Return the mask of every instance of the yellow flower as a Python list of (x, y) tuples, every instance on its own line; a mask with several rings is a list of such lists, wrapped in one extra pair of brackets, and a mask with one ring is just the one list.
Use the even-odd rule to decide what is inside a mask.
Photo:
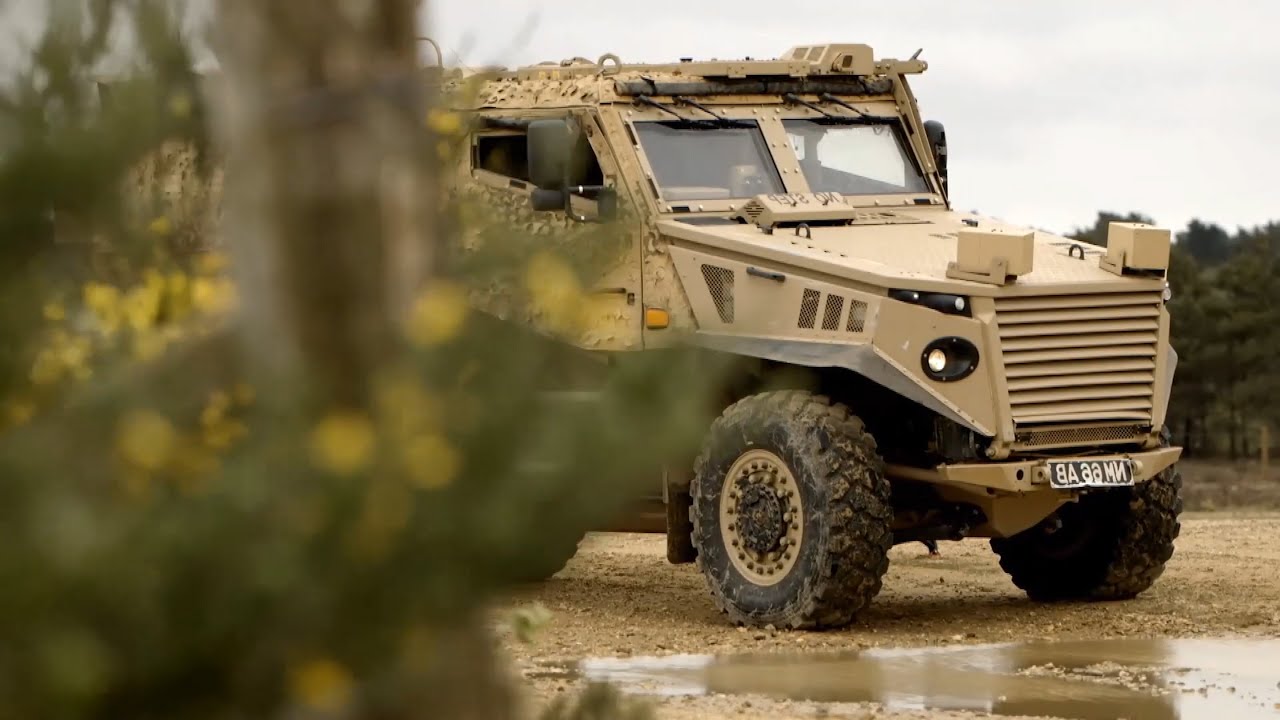
[(405, 463), (410, 477), (416, 486), (425, 490), (435, 490), (443, 488), (451, 484), (457, 475), (461, 464), (461, 458), (457, 450), (443, 437), (437, 434), (429, 434), (410, 439), (404, 449)]
[(312, 462), (319, 468), (328, 472), (341, 475), (351, 475), (366, 467), (371, 460), (376, 443), (375, 429), (369, 419), (361, 414), (344, 412), (331, 414), (319, 422), (310, 435), (310, 454)]
[(185, 119), (189, 118), (192, 112), (193, 106), (192, 97), (187, 93), (183, 92), (179, 92), (171, 96), (168, 103), (170, 113), (175, 117), (179, 119)]
[(121, 455), (132, 465), (143, 470), (152, 471), (159, 469), (168, 461), (178, 440), (176, 432), (168, 420), (157, 412), (150, 410), (134, 410), (123, 416), (118, 426), (117, 439), (117, 447)]
[(196, 273), (204, 275), (214, 275), (222, 272), (228, 268), (229, 264), (229, 259), (224, 253), (218, 252), (208, 252), (198, 256), (196, 260)]
[(323, 658), (307, 662), (290, 673), (290, 688), (292, 696), (295, 700), (312, 709), (327, 712), (336, 712), (346, 706), (350, 701), (354, 684), (351, 675), (342, 665), (331, 659)]
[(132, 329), (138, 331), (151, 327), (156, 323), (159, 311), (161, 299), (160, 290), (149, 283), (131, 289), (124, 297), (121, 304), (124, 316)]
[(458, 113), (437, 108), (433, 108), (428, 112), (426, 125), (433, 131), (442, 135), (454, 135), (460, 133), (462, 129), (462, 120)]
[(468, 310), (466, 291), (461, 286), (447, 281), (439, 280), (433, 282), (417, 300), (411, 310), (407, 335), (412, 343), (420, 347), (439, 345), (454, 339), (460, 332), (465, 322)]
[(211, 314), (219, 314), (234, 307), (237, 300), (235, 288), (232, 282), (225, 278), (214, 279), (198, 277), (192, 280), (191, 287), (192, 303), (199, 311)]
[(179, 272), (173, 272), (166, 277), (165, 296), (169, 316), (174, 319), (182, 319), (188, 314), (191, 308), (191, 300), (190, 283), (186, 274)]
[(578, 329), (582, 323), (585, 298), (579, 280), (570, 266), (550, 253), (543, 252), (534, 257), (528, 265), (525, 280), (535, 314), (545, 318), (554, 330), (567, 331)]
[(148, 226), (148, 231), (153, 234), (160, 237), (166, 237), (172, 233), (173, 229), (173, 223), (167, 216), (159, 216), (151, 221)]
[(120, 298), (120, 290), (114, 286), (93, 282), (89, 282), (83, 288), (83, 297), (85, 305), (92, 311), (99, 321), (104, 331), (109, 334), (115, 331), (119, 326), (121, 321)]

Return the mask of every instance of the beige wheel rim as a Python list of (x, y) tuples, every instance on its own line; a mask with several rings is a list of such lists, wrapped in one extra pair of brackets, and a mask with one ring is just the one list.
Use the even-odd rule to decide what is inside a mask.
[(781, 581), (795, 565), (804, 527), (803, 509), (794, 477), (785, 463), (775, 453), (754, 448), (744, 453), (733, 463), (723, 481), (720, 497), (720, 528), (732, 565), (745, 577), (756, 585), (771, 586)]

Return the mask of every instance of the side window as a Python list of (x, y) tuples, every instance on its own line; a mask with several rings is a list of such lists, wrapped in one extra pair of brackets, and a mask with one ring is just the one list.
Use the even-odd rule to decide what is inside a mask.
[(527, 135), (516, 132), (507, 132), (502, 134), (481, 135), (477, 137), (473, 152), (473, 168), (524, 181), (529, 181), (527, 161)]
[[(492, 131), (483, 131), (477, 135), (473, 147), (472, 167), (476, 170), (482, 170), (514, 180), (529, 182), (527, 132), (515, 127)], [(598, 158), (589, 143), (584, 141), (573, 161), (573, 185), (599, 185), (603, 183), (603, 173)]]

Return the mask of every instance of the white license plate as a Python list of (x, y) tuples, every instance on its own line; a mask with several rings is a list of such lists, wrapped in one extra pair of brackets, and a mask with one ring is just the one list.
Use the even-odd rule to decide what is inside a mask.
[(1132, 462), (1126, 458), (1118, 459), (1090, 460), (1048, 461), (1050, 487), (1062, 489), (1121, 487), (1134, 485)]

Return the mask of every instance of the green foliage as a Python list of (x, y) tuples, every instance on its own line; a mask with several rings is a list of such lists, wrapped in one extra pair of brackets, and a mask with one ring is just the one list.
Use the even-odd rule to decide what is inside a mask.
[[(715, 368), (697, 356), (676, 351), (618, 364), (604, 377), (597, 361), (467, 309), (461, 286), (434, 277), (403, 325), (355, 313), (352, 276), (371, 272), (328, 261), (308, 266), (307, 290), (341, 317), (312, 336), (326, 356), (278, 359), (278, 339), (245, 332), (252, 314), (277, 310), (256, 298), (143, 356), (107, 351), (31, 416), (0, 432), (0, 649), (0, 717), (82, 718), (410, 717), (426, 708), (449, 717), (505, 716), (476, 613), (489, 597), (521, 581), (530, 565), (544, 565), (585, 530), (614, 517), (639, 491), (655, 489), (663, 460), (687, 455), (707, 422)], [(87, 336), (119, 351), (125, 332), (104, 332), (101, 320), (121, 304), (130, 329), (129, 296), (102, 288), (138, 288), (148, 329), (161, 320), (188, 327), (160, 310), (169, 285), (150, 281), (188, 268), (168, 241), (176, 227), (205, 228), (202, 205), (137, 182), (136, 170), (175, 139), (201, 147), (207, 133), (184, 42), (163, 3), (137, 1), (83, 23), (55, 22), (30, 69), (2, 105), (19, 127), (0, 166), (0, 269), (5, 294), (0, 326), (9, 348), (0, 370), (0, 401), (27, 389), (54, 316), (68, 343)], [(580, 298), (571, 281), (610, 257), (610, 229), (594, 225), (586, 256), (551, 227), (510, 245), (476, 218), (454, 216), (447, 227), (455, 238), (475, 230), (488, 239), (449, 265), (456, 279), (524, 278), (518, 299), (572, 325)], [(90, 90), (107, 20), (121, 18), (138, 28), (140, 60), (112, 82), (109, 103), (96, 103)], [(364, 365), (365, 321), (393, 324), (403, 333)], [(378, 227), (368, 235), (332, 238), (327, 248), (367, 249), (370, 266), (380, 260)], [(290, 235), (299, 226), (271, 217), (283, 251), (312, 247), (317, 235)], [(597, 392), (594, 403), (549, 402), (542, 389), (587, 387)], [(362, 212), (361, 199), (332, 203), (305, 228)], [(361, 391), (338, 405), (322, 385), (339, 375)], [(570, 717), (602, 717), (593, 694)], [(267, 376), (275, 382), (250, 388), (245, 379)], [(63, 241), (51, 243), (50, 211)], [(60, 296), (59, 314), (42, 309)]]

